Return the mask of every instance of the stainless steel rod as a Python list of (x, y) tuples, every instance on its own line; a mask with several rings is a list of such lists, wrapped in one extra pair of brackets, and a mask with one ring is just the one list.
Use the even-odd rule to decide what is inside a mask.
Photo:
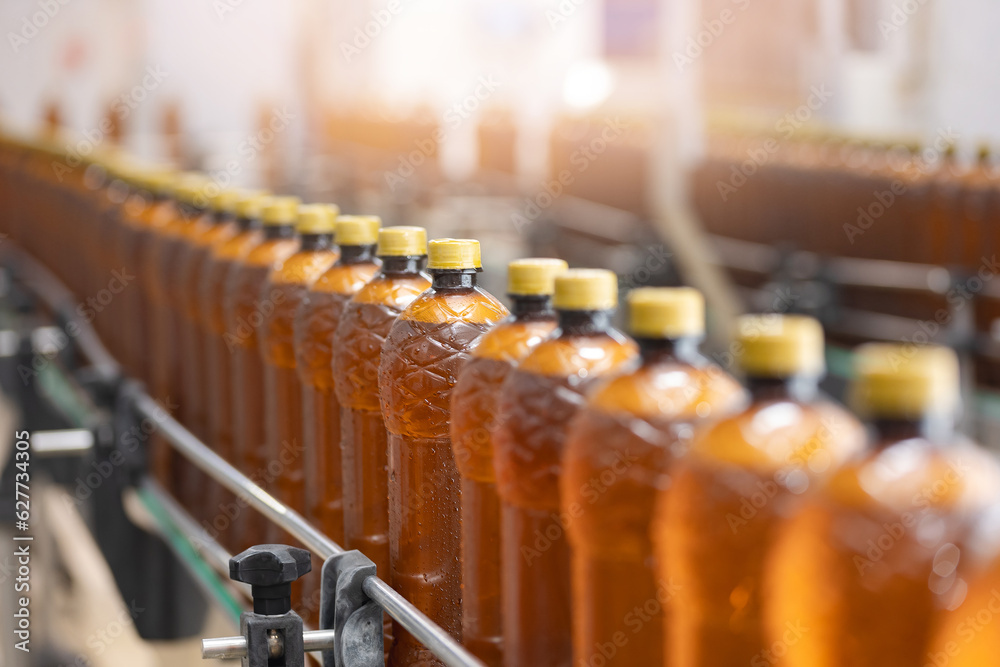
[[(206, 639), (202, 639), (202, 658), (207, 659), (241, 659), (246, 656), (247, 648), (246, 638), (240, 636)], [(336, 636), (336, 630), (313, 630), (303, 632), (303, 647), (306, 652), (321, 651), (333, 649)]]
[(159, 431), (173, 446), (200, 469), (234, 493), (301, 542), (307, 548), (325, 559), (332, 555), (342, 553), (344, 549), (308, 523), (302, 516), (267, 493), (225, 460), (213, 452), (178, 422), (168, 415), (164, 408), (148, 395), (142, 394), (136, 401), (136, 410), (156, 424)]
[[(142, 481), (140, 485), (143, 490), (153, 496), (192, 546), (216, 571), (227, 577), (229, 576), (229, 561), (231, 556), (226, 549), (213, 538), (200, 526), (196, 522), (187, 511), (183, 509), (171, 495), (165, 491), (159, 483), (147, 476)], [(234, 582), (230, 582), (236, 585), (244, 585)]]
[(386, 583), (377, 577), (369, 577), (361, 584), (365, 593), (433, 653), (448, 667), (465, 667), (483, 664), (439, 626), (433, 623), (403, 597)]

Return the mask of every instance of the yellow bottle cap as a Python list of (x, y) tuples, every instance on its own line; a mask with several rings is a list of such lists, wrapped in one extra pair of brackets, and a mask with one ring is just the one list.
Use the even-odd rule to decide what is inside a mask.
[(262, 205), (262, 220), (265, 226), (270, 226), (294, 224), (296, 222), (298, 209), (301, 200), (297, 197), (291, 196), (274, 196), (268, 198)]
[(477, 240), (467, 239), (456, 239), (446, 238), (432, 240), (428, 245), (428, 268), (432, 270), (437, 269), (467, 270), (481, 268), (480, 244)]
[(177, 175), (175, 169), (155, 167), (141, 170), (135, 175), (133, 182), (136, 186), (149, 191), (155, 194), (167, 194), (170, 192)]
[(544, 296), (554, 294), (555, 277), (568, 269), (568, 265), (564, 260), (551, 258), (528, 258), (515, 260), (508, 264), (508, 294), (520, 296)]
[(201, 173), (185, 172), (178, 175), (172, 185), (172, 195), (178, 202), (201, 208), (208, 206), (208, 198), (205, 193), (207, 187), (210, 183), (209, 179)]
[(427, 254), (427, 237), (425, 228), (413, 226), (396, 226), (380, 229), (378, 236), (377, 256), (418, 256)]
[(615, 308), (618, 302), (617, 277), (613, 272), (602, 269), (569, 269), (555, 277), (553, 304), (555, 308), (562, 310), (609, 310)]
[(336, 234), (336, 243), (341, 246), (351, 246), (374, 245), (379, 241), (379, 230), (381, 226), (381, 219), (377, 216), (359, 215), (341, 216), (337, 221)]
[(765, 377), (787, 377), (795, 375), (819, 376), (825, 371), (823, 330), (818, 321), (810, 317), (791, 315), (765, 314), (742, 316), (738, 322), (738, 348), (737, 355), (741, 369), (749, 375)]
[(298, 206), (296, 228), (299, 234), (333, 234), (336, 230), (338, 223), (339, 207), (332, 204), (307, 204)]
[(861, 346), (857, 351), (854, 362), (855, 377), (851, 390), (851, 401), (859, 413), (873, 417), (896, 418), (917, 418), (925, 414), (955, 415), (960, 401), (960, 375), (958, 358), (952, 349), (934, 346), (921, 347), (875, 343)]
[(211, 197), (210, 203), (213, 210), (218, 213), (224, 213), (235, 214), (238, 203), (244, 195), (238, 190), (234, 189), (222, 189)]
[(264, 205), (272, 197), (265, 191), (258, 191), (248, 190), (246, 191), (239, 191), (239, 195), (236, 202), (235, 209), (237, 216), (244, 219), (259, 219), (262, 215)]
[(693, 288), (685, 287), (676, 288), (648, 287), (632, 290), (628, 295), (630, 332), (636, 337), (655, 339), (670, 339), (703, 336), (705, 327), (705, 303), (701, 292)]

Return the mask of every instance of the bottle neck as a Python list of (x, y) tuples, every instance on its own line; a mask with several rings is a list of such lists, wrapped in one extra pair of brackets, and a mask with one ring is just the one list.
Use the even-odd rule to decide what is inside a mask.
[(280, 224), (278, 225), (264, 225), (264, 238), (269, 240), (294, 238), (295, 234), (294, 224)]
[(812, 402), (818, 394), (819, 377), (807, 376), (797, 375), (782, 377), (766, 377), (749, 375), (746, 379), (747, 388), (754, 402), (760, 402), (780, 400), (789, 400), (804, 403)]
[(477, 278), (478, 272), (474, 269), (436, 269), (431, 270), (432, 280), (432, 287), (436, 290), (466, 290), (475, 288), (477, 284)]
[(239, 223), (238, 219), (234, 213), (225, 211), (217, 211), (213, 217), (215, 224), (220, 225), (235, 222)]
[(650, 364), (663, 363), (675, 361), (694, 364), (701, 359), (699, 348), (701, 339), (697, 337), (663, 338), (641, 338), (636, 338), (643, 364)]
[(310, 251), (315, 252), (327, 250), (333, 247), (333, 233), (308, 233), (301, 235), (301, 244), (300, 249), (303, 251)]
[(558, 310), (558, 323), (562, 336), (594, 335), (604, 333), (611, 329), (611, 311), (599, 310)]
[(552, 302), (551, 295), (517, 295), (511, 294), (512, 306), (511, 311), (513, 316), (516, 321), (528, 321), (551, 320), (555, 318), (555, 312), (552, 306)]
[(395, 256), (383, 256), (380, 257), (382, 263), (380, 272), (384, 275), (417, 275), (422, 271), (426, 263), (427, 255)]
[(249, 217), (243, 217), (237, 216), (236, 221), (241, 231), (247, 231), (255, 229), (259, 229), (262, 227), (262, 223), (259, 218)]
[(868, 423), (873, 433), (876, 446), (885, 445), (909, 439), (924, 439), (939, 442), (947, 442), (954, 433), (954, 421), (942, 415), (925, 414), (917, 418), (889, 418), (874, 416), (869, 419)]
[(344, 245), (340, 247), (341, 254), (339, 260), (341, 264), (355, 264), (372, 263), (375, 259), (374, 250), (375, 252), (375, 245)]

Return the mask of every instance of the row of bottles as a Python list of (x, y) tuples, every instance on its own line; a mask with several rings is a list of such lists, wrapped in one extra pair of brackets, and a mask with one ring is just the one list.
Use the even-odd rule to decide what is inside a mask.
[[(886, 665), (981, 664), (1000, 636), (981, 616), (992, 610), (997, 564), (992, 565), (1000, 476), (995, 460), (955, 433), (959, 386), (955, 353), (936, 347), (867, 345), (856, 351), (853, 402), (866, 424), (818, 392), (825, 365), (823, 329), (809, 317), (769, 315), (742, 317), (731, 349), (711, 360), (698, 352), (706, 320), (703, 298), (693, 289), (641, 288), (628, 293), (628, 336), (612, 326), (619, 293), (614, 274), (549, 259), (515, 260), (507, 270), (511, 310), (476, 285), (482, 266), (479, 243), (463, 239), (431, 240), (420, 227), (381, 227), (377, 217), (340, 215), (336, 207), (260, 192), (219, 189), (201, 176), (135, 164), (123, 157), (101, 158), (64, 174), (50, 166), (66, 157), (48, 147), (1, 141), (0, 207), (9, 212), (3, 231), (50, 266), (72, 288), (110, 349), (188, 429), (268, 491), (346, 547), (364, 551), (394, 588), (489, 665)], [(173, 452), (150, 425), (151, 471), (233, 552), (255, 543), (292, 540)], [(439, 661), (401, 627), (385, 623), (390, 665), (435, 665)], [(319, 584), (313, 575), (295, 595), (302, 615), (316, 614)], [(738, 369), (742, 387), (725, 369)]]

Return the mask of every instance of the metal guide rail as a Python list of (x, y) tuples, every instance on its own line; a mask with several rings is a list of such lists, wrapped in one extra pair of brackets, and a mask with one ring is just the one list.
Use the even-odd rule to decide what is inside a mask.
[[(124, 378), (120, 367), (88, 323), (77, 315), (75, 297), (48, 269), (10, 242), (0, 251), (0, 262), (12, 280), (50, 313), (64, 331), (73, 326), (71, 355), (86, 363), (87, 376), (115, 395), (111, 401), (116, 413), (114, 419), (146, 419), (157, 425), (157, 432), (191, 463), (303, 544), (308, 551), (282, 545), (262, 545), (233, 556), (207, 534), (189, 514), (166, 491), (141, 471), (132, 481), (140, 493), (152, 498), (172, 528), (182, 535), (190, 550), (212, 571), (228, 573), (230, 578), (251, 585), (255, 609), (241, 614), (241, 636), (203, 640), (203, 658), (242, 658), (243, 664), (255, 667), (303, 665), (305, 651), (322, 651), (326, 667), (365, 667), (383, 664), (382, 612), (388, 614), (449, 667), (475, 667), (483, 664), (441, 628), (377, 576), (374, 564), (358, 551), (346, 551), (304, 519), (301, 515), (277, 500), (209, 448), (170, 415), (134, 381)], [(306, 631), (290, 603), (290, 583), (311, 568), (309, 551), (323, 559), (320, 629)], [(90, 450), (65, 431), (33, 434), (38, 446), (50, 456), (80, 455)]]

